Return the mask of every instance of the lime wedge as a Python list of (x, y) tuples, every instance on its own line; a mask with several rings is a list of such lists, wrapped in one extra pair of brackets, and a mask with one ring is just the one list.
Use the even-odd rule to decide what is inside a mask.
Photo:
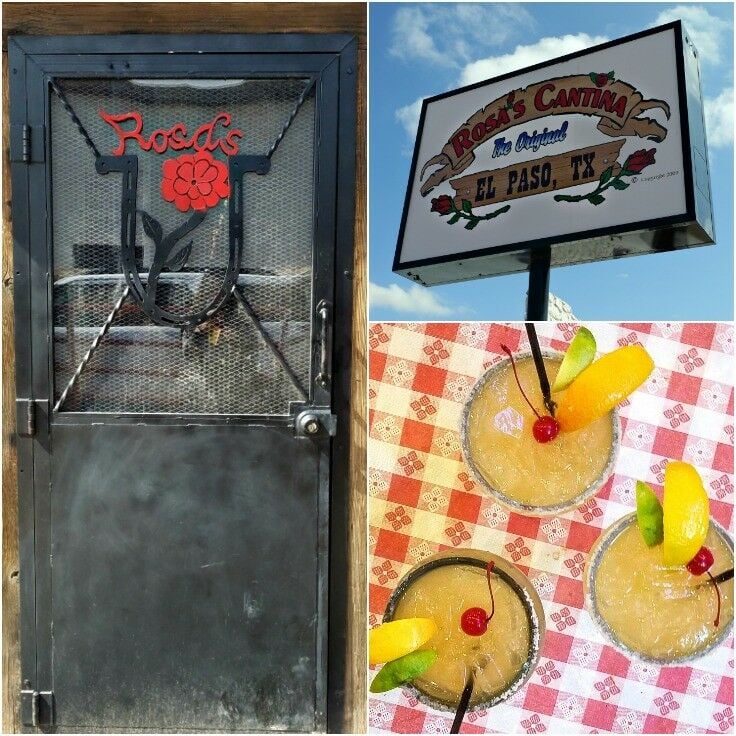
[(371, 693), (379, 693), (391, 690), (416, 678), (424, 672), (433, 664), (437, 657), (437, 653), (433, 650), (422, 650), (412, 652), (385, 664), (372, 681), (370, 687)]
[(594, 360), (596, 353), (596, 342), (592, 332), (585, 327), (581, 326), (576, 333), (565, 354), (552, 387), (554, 393), (564, 389)]
[(650, 487), (645, 482), (637, 481), (636, 488), (636, 510), (638, 527), (647, 546), (651, 547), (662, 543), (664, 534), (663, 523), (663, 511), (661, 503)]

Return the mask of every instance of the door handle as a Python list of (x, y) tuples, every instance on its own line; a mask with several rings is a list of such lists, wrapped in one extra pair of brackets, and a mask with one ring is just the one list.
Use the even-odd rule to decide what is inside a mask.
[(319, 372), (316, 379), (317, 383), (325, 389), (329, 386), (331, 379), (330, 368), (332, 348), (331, 305), (327, 300), (323, 299), (317, 304), (316, 313), (320, 325), (319, 329), (320, 353)]

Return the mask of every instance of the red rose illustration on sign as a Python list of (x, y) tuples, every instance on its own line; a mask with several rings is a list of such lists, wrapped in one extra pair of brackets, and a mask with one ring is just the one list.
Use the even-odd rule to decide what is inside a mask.
[(618, 164), (610, 166), (601, 173), (597, 187), (589, 193), (581, 195), (570, 195), (558, 194), (554, 196), (554, 201), (571, 202), (577, 202), (586, 201), (596, 206), (604, 202), (606, 198), (602, 196), (603, 192), (612, 188), (618, 190), (625, 190), (631, 185), (623, 179), (640, 173), (646, 167), (655, 164), (655, 147), (648, 150), (642, 149), (635, 152), (628, 157), (619, 169)]
[(442, 216), (448, 215), (453, 210), (453, 204), (451, 198), (447, 195), (442, 195), (439, 197), (431, 200), (431, 211), (437, 212)]
[(599, 89), (605, 86), (610, 82), (614, 81), (615, 77), (614, 71), (610, 71), (607, 73), (590, 73), (588, 76), (595, 84)]
[(163, 179), (161, 185), (162, 195), (165, 201), (174, 203), (177, 209), (183, 213), (191, 209), (201, 212), (216, 205), (220, 200), (229, 196), (230, 190), (227, 166), (214, 158), (208, 151), (203, 150), (191, 155), (186, 153), (175, 159), (169, 159), (163, 163)]
[(655, 163), (655, 148), (647, 150), (642, 149), (630, 155), (624, 165), (624, 169), (631, 173), (639, 174), (646, 167)]

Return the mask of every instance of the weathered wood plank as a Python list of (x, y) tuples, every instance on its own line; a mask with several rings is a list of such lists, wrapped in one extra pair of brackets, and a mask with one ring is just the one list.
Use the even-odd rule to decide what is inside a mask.
[(2, 480), (2, 667), (3, 732), (18, 732), (20, 728), (19, 710), (20, 660), (18, 548), (17, 468), (15, 452), (15, 370), (13, 291), (13, 248), (10, 206), (12, 192), (9, 159), (9, 83), (7, 71), (7, 54), (3, 52), (2, 98), (3, 106), (2, 141), (3, 160), (2, 169), (3, 193), (2, 277)]
[(367, 115), (365, 94), (366, 50), (360, 50), (358, 56), (358, 78), (356, 200), (352, 350), (351, 439), (350, 552), (349, 588), (353, 605), (347, 632), (348, 660), (348, 680), (346, 684), (346, 711), (349, 715), (344, 731), (348, 733), (364, 733), (367, 728), (366, 642), (367, 638), (367, 484), (366, 472), (367, 462), (367, 239), (366, 212), (366, 125)]
[(185, 12), (168, 3), (117, 3), (103, 2), (85, 4), (82, 8), (76, 3), (8, 3), (3, 8), (3, 49), (7, 48), (7, 34), (52, 35), (76, 35), (118, 33), (254, 33), (277, 32), (323, 33), (352, 33), (358, 36), (359, 48), (366, 49), (366, 7), (364, 3), (201, 3), (187, 3)]

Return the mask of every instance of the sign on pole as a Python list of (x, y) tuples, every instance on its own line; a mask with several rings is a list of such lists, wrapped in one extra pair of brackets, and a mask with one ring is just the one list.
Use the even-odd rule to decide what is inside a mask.
[(679, 21), (424, 100), (394, 262), (394, 271), (427, 286), (528, 270), (539, 253), (550, 249), (552, 267), (685, 248), (714, 242), (707, 153), (697, 51)]

